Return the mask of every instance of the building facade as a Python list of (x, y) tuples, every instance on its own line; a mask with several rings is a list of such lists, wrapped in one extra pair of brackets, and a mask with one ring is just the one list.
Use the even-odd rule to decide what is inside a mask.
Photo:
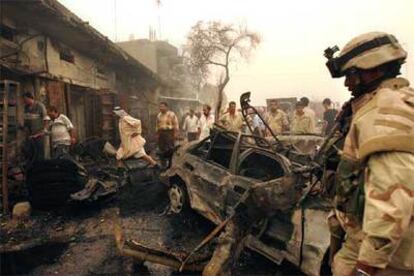
[(124, 51), (118, 46), (55, 0), (28, 0), (24, 1), (7, 1), (2, 3), (0, 50), (1, 80), (7, 79), (16, 81), (21, 84), (21, 90), (34, 92), (36, 98), (48, 105), (54, 105), (63, 113), (67, 114), (77, 129), (79, 141), (95, 136), (113, 141), (117, 138), (116, 123), (112, 110), (115, 105), (119, 105), (141, 119), (143, 123), (144, 135), (150, 136), (154, 133), (155, 117), (158, 106), (158, 95), (163, 86), (161, 79), (151, 70)]

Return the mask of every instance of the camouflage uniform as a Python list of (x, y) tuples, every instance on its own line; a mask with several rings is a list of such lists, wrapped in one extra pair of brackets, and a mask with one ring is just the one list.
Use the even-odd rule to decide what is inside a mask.
[[(353, 116), (349, 131), (346, 136), (343, 149), (340, 153), (341, 160), (338, 166), (336, 184), (335, 209), (329, 220), (333, 230), (339, 230), (338, 223), (345, 231), (345, 242), (334, 258), (332, 269), (333, 275), (351, 275), (357, 271), (369, 275), (414, 275), (414, 182), (412, 178), (414, 174), (414, 90), (409, 87), (407, 79), (386, 77), (386, 71), (382, 82), (375, 86), (376, 88), (358, 96), (352, 103), (352, 112)], [(333, 58), (332, 54), (327, 56), (329, 60), (327, 64), (333, 77), (340, 77), (346, 74), (354, 74), (346, 70), (367, 70), (390, 64), (402, 64), (406, 57), (406, 53), (393, 36), (383, 33), (369, 33), (356, 38), (346, 45), (338, 58)], [(339, 235), (335, 231), (332, 236)]]
[[(348, 199), (337, 198), (337, 207), (348, 213), (337, 210), (335, 215), (348, 235), (342, 248), (335, 257), (333, 265), (333, 275), (349, 275), (355, 266), (357, 260), (375, 267), (383, 269), (393, 269), (406, 270), (408, 274), (414, 271), (414, 183), (412, 179), (414, 167), (414, 90), (408, 87), (408, 81), (399, 78), (385, 81), (378, 89), (354, 103), (353, 108), (355, 113), (350, 131), (347, 135), (341, 161), (338, 172), (339, 182), (354, 181), (358, 183), (363, 182), (363, 188), (360, 192), (360, 196), (355, 196), (352, 202)], [(364, 209), (362, 227), (358, 217)], [(354, 215), (347, 214), (352, 211)]]

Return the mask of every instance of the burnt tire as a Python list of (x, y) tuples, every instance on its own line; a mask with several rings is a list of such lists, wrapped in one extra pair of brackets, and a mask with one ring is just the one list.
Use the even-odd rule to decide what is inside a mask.
[(87, 180), (87, 177), (84, 170), (71, 160), (63, 159), (54, 159), (50, 160), (45, 160), (34, 163), (32, 167), (28, 169), (26, 181), (29, 193), (29, 198), (33, 208), (45, 210), (53, 209), (64, 206), (70, 198), (70, 194), (77, 192), (83, 189)]
[(172, 180), (170, 187), (168, 191), (168, 195), (170, 202), (170, 212), (171, 212), (175, 214), (181, 214), (189, 210), (190, 210), (190, 203), (186, 187), (184, 183), (182, 181)]

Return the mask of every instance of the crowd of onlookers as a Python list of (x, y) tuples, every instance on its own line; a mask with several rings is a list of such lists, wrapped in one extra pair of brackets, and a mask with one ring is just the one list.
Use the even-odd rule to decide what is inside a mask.
[[(244, 120), (242, 114), (233, 101), (229, 103), (226, 111), (222, 113), (216, 122), (211, 106), (204, 104), (201, 112), (191, 110), (179, 121), (175, 113), (169, 109), (168, 103), (164, 102), (160, 103), (155, 127), (158, 150), (161, 155), (170, 156), (174, 149), (175, 142), (179, 139), (190, 142), (208, 137), (215, 123), (229, 131), (240, 132), (266, 137), (283, 134), (318, 134), (327, 135), (333, 127), (337, 111), (332, 106), (331, 100), (327, 98), (323, 101), (324, 111), (322, 124), (317, 126), (316, 112), (309, 107), (309, 99), (304, 97), (295, 104), (294, 112), (286, 112), (281, 109), (277, 100), (272, 100), (267, 110), (261, 109), (256, 112), (252, 109), (247, 111), (246, 120)], [(40, 102), (35, 100), (32, 93), (26, 91), (24, 95), (25, 111), (25, 129), (31, 151), (35, 153), (33, 159), (44, 159), (45, 140), (50, 141), (51, 155), (52, 159), (68, 155), (71, 145), (76, 144), (76, 135), (75, 128), (70, 119), (53, 106), (46, 107)], [(142, 136), (141, 120), (133, 117), (120, 107), (116, 107), (113, 112), (119, 118), (118, 125), (121, 143), (118, 149), (113, 152), (118, 160), (126, 159), (132, 157), (146, 159), (152, 166), (157, 164), (144, 150), (145, 140)], [(51, 137), (47, 140), (45, 136)], [(267, 123), (268, 128), (264, 127)]]
[(323, 104), (325, 110), (320, 124), (316, 117), (315, 111), (310, 108), (308, 98), (303, 97), (295, 105), (295, 109), (289, 114), (281, 109), (277, 100), (272, 100), (267, 110), (260, 110), (256, 112), (252, 109), (247, 111), (246, 120), (244, 120), (242, 113), (237, 108), (236, 103), (232, 101), (228, 105), (227, 110), (221, 114), (217, 121), (209, 105), (203, 105), (202, 113), (191, 110), (185, 114), (180, 123), (175, 112), (170, 110), (167, 102), (161, 102), (159, 106), (160, 111), (157, 117), (156, 128), (158, 147), (161, 158), (171, 156), (175, 146), (176, 141), (180, 139), (189, 142), (203, 139), (209, 136), (211, 130), (215, 124), (229, 131), (258, 135), (262, 137), (271, 137), (273, 132), (274, 135), (287, 134), (287, 135), (316, 134), (327, 135), (334, 126), (337, 111), (332, 106), (332, 101), (328, 98), (324, 99)]
[[(229, 103), (227, 109), (218, 119), (217, 124), (230, 131), (239, 132), (239, 131), (264, 137), (272, 135), (269, 130), (265, 127), (265, 123), (269, 126), (270, 130), (276, 135), (281, 134), (316, 134), (327, 135), (334, 126), (337, 110), (333, 108), (332, 101), (328, 98), (324, 99), (322, 103), (324, 110), (323, 117), (319, 121), (316, 117), (315, 111), (309, 106), (309, 98), (303, 97), (295, 104), (295, 108), (292, 112), (281, 110), (278, 100), (271, 100), (266, 112), (263, 108), (259, 108), (256, 113), (252, 110), (248, 110), (246, 118), (250, 128), (246, 123), (236, 105), (233, 101)], [(204, 104), (202, 113), (191, 110), (183, 117), (182, 123), (181, 132), (187, 141), (192, 141), (205, 138), (209, 134), (209, 130), (214, 123), (214, 115), (211, 114), (211, 107)], [(179, 131), (177, 122), (177, 132)]]

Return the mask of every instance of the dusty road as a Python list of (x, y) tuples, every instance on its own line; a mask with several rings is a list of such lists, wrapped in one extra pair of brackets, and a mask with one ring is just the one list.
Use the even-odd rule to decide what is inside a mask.
[[(129, 274), (140, 275), (180, 275), (167, 267), (155, 264), (134, 262), (131, 258), (119, 256), (115, 244), (113, 233), (113, 225), (115, 221), (121, 224), (126, 236), (147, 244), (157, 245), (166, 249), (184, 252), (189, 249), (194, 248), (201, 239), (212, 229), (212, 225), (198, 215), (189, 213), (185, 216), (174, 216), (162, 215), (168, 203), (167, 194), (161, 183), (142, 183), (125, 187), (123, 191), (112, 200), (90, 205), (72, 207), (52, 213), (34, 213), (31, 222), (24, 224), (10, 226), (2, 224), (1, 233), (1, 243), (3, 247), (17, 245), (21, 241), (29, 242), (34, 238), (39, 238), (45, 241), (54, 236), (54, 240), (28, 249), (13, 253), (2, 254), (1, 259), (2, 275), (13, 274), (48, 275), (100, 275), (104, 274), (121, 275)], [(301, 275), (298, 271), (288, 265), (279, 267), (255, 253), (246, 251), (242, 256), (237, 269), (237, 275)], [(199, 273), (185, 272), (181, 275), (198, 275)]]

